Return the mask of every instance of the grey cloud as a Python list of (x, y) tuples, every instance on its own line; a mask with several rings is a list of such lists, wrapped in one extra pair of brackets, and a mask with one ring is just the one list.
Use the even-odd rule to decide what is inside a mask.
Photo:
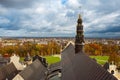
[(55, 30), (55, 28), (45, 27), (41, 27), (43, 28), (35, 29), (27, 28), (27, 31), (30, 32), (47, 32), (45, 33), (50, 32), (54, 32)]
[(95, 10), (99, 13), (103, 12), (104, 13), (108, 13), (113, 12), (117, 10), (119, 10), (120, 6), (120, 0), (89, 0), (91, 1), (86, 0), (82, 1), (84, 0), (81, 0), (81, 3), (85, 5), (82, 5), (84, 9), (85, 8), (92, 10)]
[(102, 33), (109, 33), (120, 32), (120, 26), (111, 26), (113, 27), (108, 26), (108, 28), (104, 30), (104, 29), (99, 31), (93, 30), (95, 31), (90, 31), (87, 33), (97, 33), (101, 34)]
[(34, 3), (40, 2), (40, 3), (44, 1), (45, 0), (0, 0), (0, 4), (4, 7), (9, 8), (29, 8), (34, 6), (36, 4)]
[[(0, 16), (7, 17), (10, 21), (10, 23), (8, 25), (7, 23), (3, 25), (0, 24), (0, 29), (2, 29), (7, 30), (5, 31), (11, 30), (11, 34), (14, 35), (16, 30), (18, 30), (19, 31), (18, 36), (20, 32), (22, 35), (36, 36), (40, 36), (37, 34), (42, 32), (45, 33), (45, 36), (51, 36), (49, 35), (56, 36), (74, 36), (75, 34), (75, 30), (77, 22), (78, 13), (80, 13), (79, 5), (80, 7), (82, 4), (82, 9), (83, 11), (86, 10), (84, 14), (83, 12), (83, 22), (89, 25), (86, 25), (84, 26), (88, 28), (84, 28), (86, 32), (84, 33), (87, 34), (99, 36), (105, 36), (103, 34), (109, 35), (107, 34), (111, 33), (120, 32), (120, 24), (118, 24), (120, 21), (120, 16), (116, 16), (112, 18), (110, 17), (106, 17), (107, 14), (108, 16), (113, 12), (120, 11), (120, 9), (117, 7), (120, 7), (120, 5), (118, 5), (120, 2), (119, 0), (114, 1), (112, 0), (106, 0), (108, 1), (102, 0), (89, 0), (91, 1), (85, 0), (67, 0), (64, 4), (58, 3), (61, 1), (59, 0), (52, 0), (52, 2), (50, 3), (51, 0), (0, 0), (0, 5), (2, 5), (1, 9), (0, 7), (0, 12), (2, 12), (2, 16), (0, 13)], [(70, 1), (76, 1), (74, 4)], [(4, 6), (5, 10), (1, 10), (3, 9)], [(38, 11), (35, 10), (38, 9)], [(28, 33), (31, 32), (31, 34)], [(98, 19), (101, 18), (103, 19)]]

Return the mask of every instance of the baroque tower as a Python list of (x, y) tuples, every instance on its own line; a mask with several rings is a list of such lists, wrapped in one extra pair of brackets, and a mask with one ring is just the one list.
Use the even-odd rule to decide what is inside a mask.
[(79, 18), (78, 18), (76, 31), (75, 44), (75, 53), (82, 52), (84, 52), (83, 47), (84, 49), (84, 38), (83, 31), (84, 33), (83, 29), (82, 20), (80, 13), (79, 15)]

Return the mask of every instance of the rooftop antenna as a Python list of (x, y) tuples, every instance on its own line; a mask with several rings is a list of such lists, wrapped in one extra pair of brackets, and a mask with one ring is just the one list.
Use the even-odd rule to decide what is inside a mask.
[(81, 10), (82, 6), (79, 6), (80, 12), (81, 14)]
[(82, 6), (79, 6), (79, 9), (78, 14), (82, 16), (83, 16)]

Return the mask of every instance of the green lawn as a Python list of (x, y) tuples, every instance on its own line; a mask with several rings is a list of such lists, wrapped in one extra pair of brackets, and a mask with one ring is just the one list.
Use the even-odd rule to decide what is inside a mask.
[(109, 58), (109, 56), (90, 56), (91, 58), (95, 58), (99, 64), (104, 65), (102, 64), (106, 64), (104, 63), (107, 62)]
[(59, 57), (49, 56), (45, 56), (46, 60), (47, 60), (48, 64), (52, 64), (60, 61), (60, 58)]
[(24, 61), (24, 57), (20, 57), (20, 61)]

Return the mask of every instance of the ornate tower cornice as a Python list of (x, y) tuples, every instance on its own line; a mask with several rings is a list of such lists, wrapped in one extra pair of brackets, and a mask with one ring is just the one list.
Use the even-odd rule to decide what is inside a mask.
[(83, 28), (81, 15), (79, 13), (79, 17), (77, 23), (76, 33), (75, 44), (75, 53), (82, 52), (83, 52), (84, 44), (84, 36), (83, 32), (84, 34)]

